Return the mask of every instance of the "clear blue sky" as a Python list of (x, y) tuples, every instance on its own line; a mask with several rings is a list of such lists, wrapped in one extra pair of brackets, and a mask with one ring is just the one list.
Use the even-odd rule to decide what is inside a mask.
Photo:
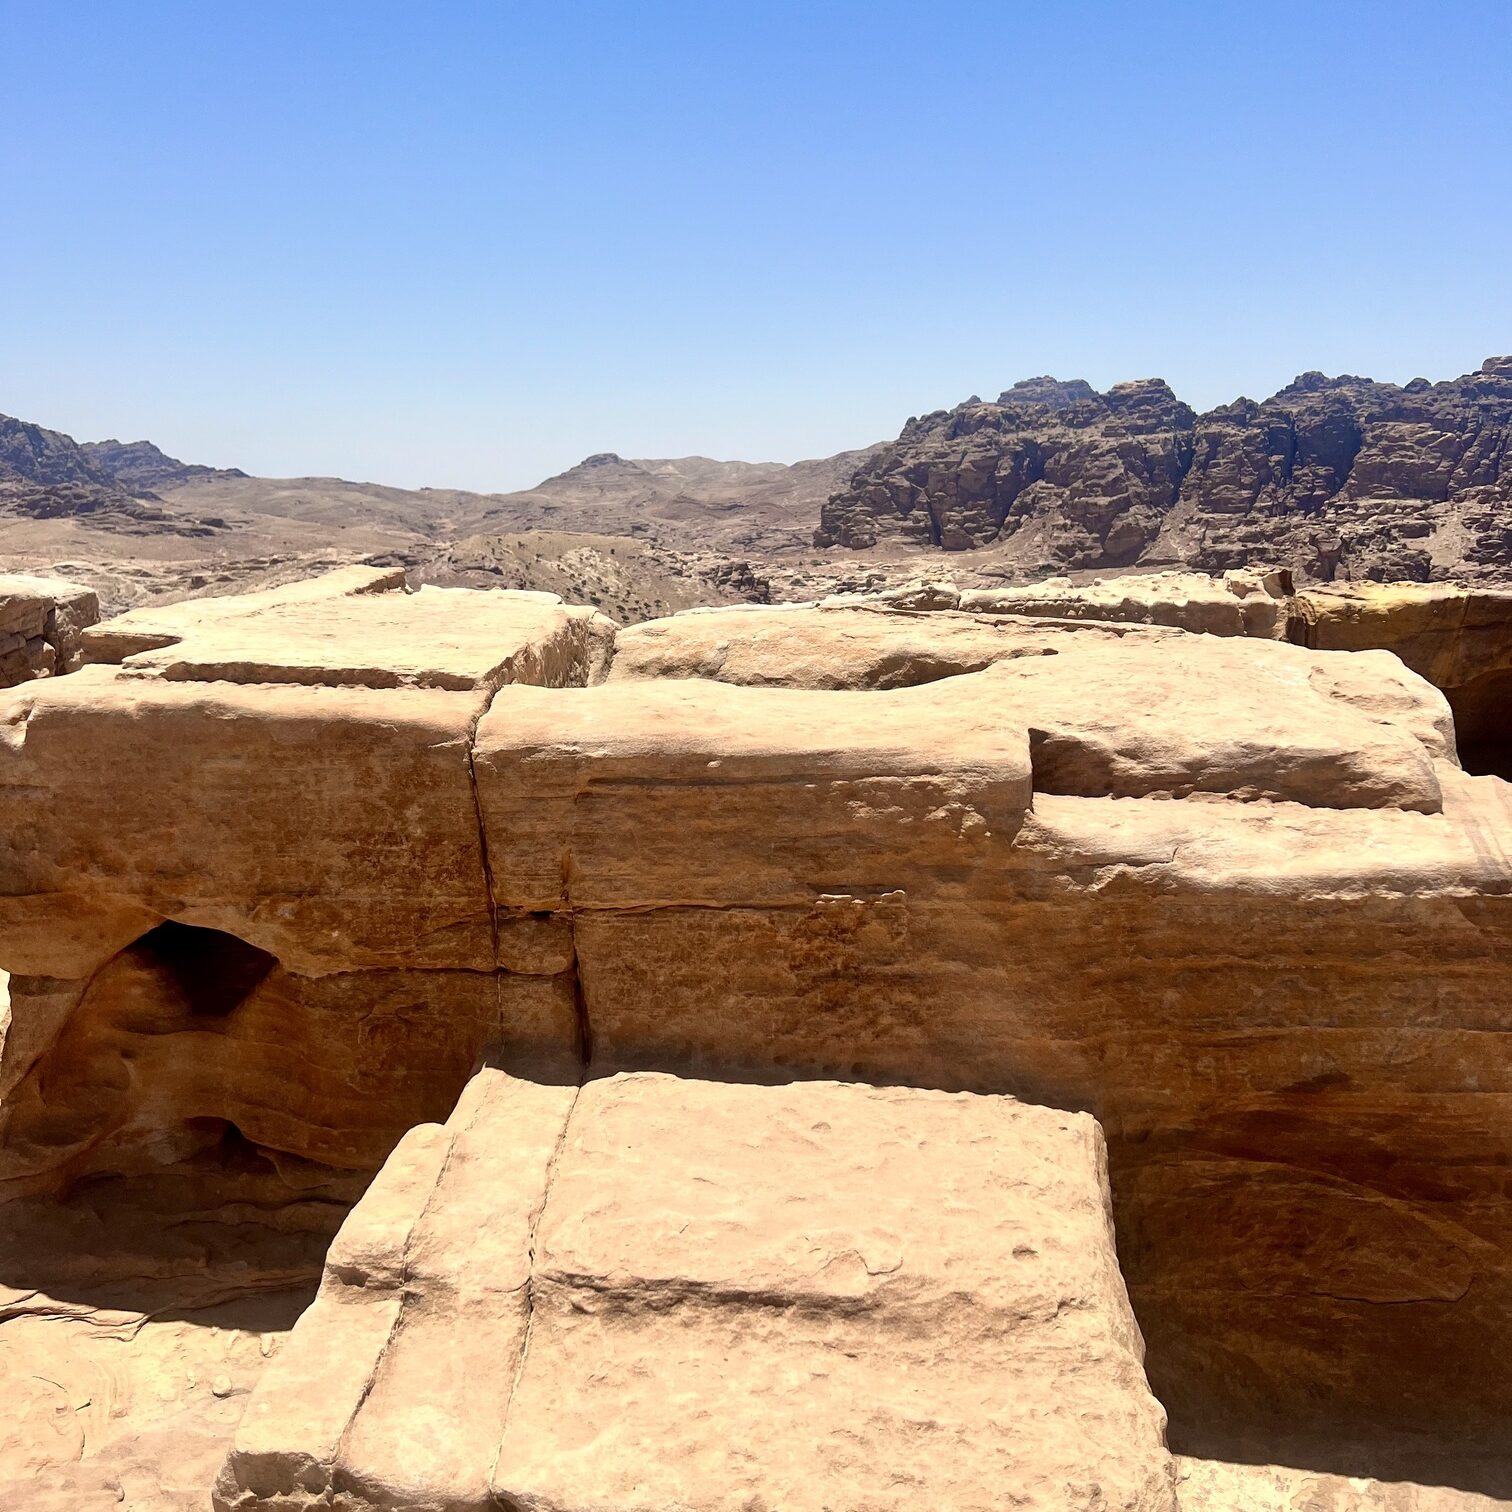
[(345, 3), (341, 0), (0, 0), (0, 408), (88, 438), (149, 436), (177, 455), (271, 474), (327, 473), (413, 485), (522, 487), (594, 450), (792, 460), (892, 436), (906, 417), (1042, 371), (1097, 383), (1158, 374), (1198, 406), (1270, 392), (1307, 367), (1396, 379), (1453, 376), (1512, 346), (1512, 0), (1135, 3), (571, 3)]

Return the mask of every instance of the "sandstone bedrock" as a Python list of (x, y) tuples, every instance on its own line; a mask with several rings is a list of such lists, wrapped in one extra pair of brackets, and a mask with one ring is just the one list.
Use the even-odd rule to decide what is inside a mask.
[[(399, 573), (367, 567), (243, 598), (146, 610), (82, 632), (81, 667), (0, 694), (0, 966), (11, 974), (0, 1062), (0, 1201), (11, 1218), (0, 1347), (25, 1407), (0, 1451), (5, 1506), (82, 1507), (149, 1474), (225, 1511), (994, 1506), (1169, 1512), (1217, 1507), (1471, 1508), (1509, 1496), (1512, 1082), (1512, 791), (1506, 771), (1512, 594), (1443, 585), (1307, 589), (1280, 571), (962, 592), (943, 582), (806, 605), (699, 610), (627, 629), (545, 594), (406, 588)], [(60, 1435), (56, 1410), (88, 1397), (60, 1329), (106, 1315), (125, 1334), (165, 1312), (179, 1319), (159, 1345), (111, 1356), (121, 1412)], [(201, 1389), (161, 1363), (192, 1358), (205, 1295), (297, 1299)], [(53, 1336), (63, 1384), (35, 1383)]]

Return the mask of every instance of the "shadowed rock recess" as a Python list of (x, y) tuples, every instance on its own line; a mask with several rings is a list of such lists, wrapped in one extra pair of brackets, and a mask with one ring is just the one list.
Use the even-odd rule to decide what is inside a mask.
[(1058, 1512), (1461, 1512), (1511, 1505), (1512, 1204), (1512, 788), (1507, 785), (1512, 594), (1440, 586), (1297, 590), (1287, 573), (1183, 574), (961, 593), (946, 583), (804, 605), (694, 611), (627, 629), (547, 594), (406, 587), (399, 573), (355, 568), (277, 590), (140, 611), (81, 631), (81, 667), (0, 694), (0, 963), (10, 974), (0, 1067), (0, 1368), (12, 1411), (0, 1434), (0, 1504), (9, 1509), (194, 1508), (234, 1512), (564, 1512), (1025, 1507)]

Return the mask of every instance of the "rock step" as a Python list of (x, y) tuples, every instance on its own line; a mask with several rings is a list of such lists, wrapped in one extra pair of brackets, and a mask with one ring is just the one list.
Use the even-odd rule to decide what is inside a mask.
[(445, 1126), (416, 1129), (401, 1145), (332, 1245), (322, 1291), (255, 1392), (214, 1494), (218, 1512), (283, 1512), (316, 1507), (444, 1512), (503, 1507), (562, 1509), (999, 1507), (1174, 1510), (1174, 1474), (1113, 1247), (1102, 1135), (1093, 1119), (991, 1096), (817, 1081), (755, 1086), (632, 1072), (570, 1085), (482, 1070)]

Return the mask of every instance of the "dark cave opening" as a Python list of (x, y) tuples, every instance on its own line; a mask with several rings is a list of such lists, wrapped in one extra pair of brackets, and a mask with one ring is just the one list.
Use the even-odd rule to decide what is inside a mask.
[(1458, 753), (1464, 770), (1477, 775), (1492, 775), (1512, 781), (1512, 667), (1489, 672), (1462, 685), (1444, 689), (1454, 715)]
[(166, 921), (144, 934), (129, 949), (139, 962), (161, 976), (166, 987), (171, 987), (194, 1018), (223, 1018), (229, 1016), (261, 983), (277, 965), (276, 957), (224, 931)]

